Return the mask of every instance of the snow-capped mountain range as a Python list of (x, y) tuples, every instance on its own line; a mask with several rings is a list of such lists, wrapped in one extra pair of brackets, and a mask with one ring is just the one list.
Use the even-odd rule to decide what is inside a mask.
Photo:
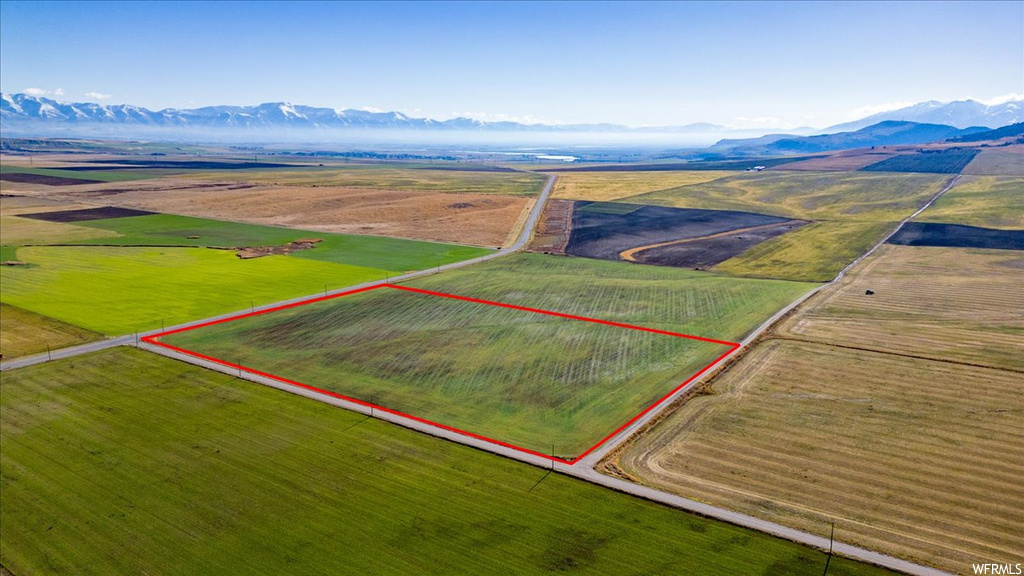
[(974, 126), (984, 126), (990, 128), (996, 128), (1024, 121), (1024, 100), (1013, 100), (997, 105), (989, 105), (973, 100), (946, 102), (930, 101), (895, 110), (874, 114), (855, 121), (832, 126), (822, 131), (829, 133), (853, 131), (884, 121), (907, 121), (928, 124), (942, 124), (962, 129)]
[[(45, 135), (103, 133), (132, 137), (141, 133), (152, 134), (171, 129), (178, 135), (197, 133), (263, 134), (268, 137), (282, 131), (296, 133), (312, 129), (321, 133), (358, 130), (411, 130), (433, 132), (520, 133), (579, 134), (585, 133), (670, 135), (685, 134), (719, 135), (714, 139), (734, 135), (751, 136), (752, 130), (731, 130), (725, 126), (703, 123), (686, 125), (636, 128), (615, 124), (548, 125), (511, 122), (488, 122), (462, 117), (442, 121), (425, 118), (414, 118), (398, 112), (374, 112), (352, 109), (340, 110), (279, 102), (248, 106), (214, 106), (191, 109), (166, 109), (155, 111), (129, 104), (107, 105), (85, 102), (64, 102), (22, 93), (13, 94), (3, 93), (0, 97), (0, 125), (6, 135)], [(806, 128), (780, 132), (792, 134), (830, 133), (856, 130), (885, 120), (895, 120), (948, 125), (960, 128), (983, 126), (993, 128), (1024, 121), (1024, 101), (1019, 100), (991, 106), (972, 100), (945, 103), (933, 101), (870, 116), (860, 120), (834, 126), (821, 131)]]

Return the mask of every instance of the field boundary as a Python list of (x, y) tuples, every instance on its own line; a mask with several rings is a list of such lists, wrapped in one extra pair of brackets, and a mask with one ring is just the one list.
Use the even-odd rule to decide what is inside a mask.
[[(274, 307), (237, 314), (189, 326), (176, 328), (145, 336), (141, 340), (147, 343), (243, 372), (269, 379), (291, 386), (353, 403), (369, 409), (379, 411), (537, 457), (571, 466), (578, 463), (635, 422), (667, 401), (679, 391), (740, 348), (738, 343), (570, 314), (415, 288), (387, 283), (383, 283), (289, 303)], [(659, 398), (578, 456), (566, 458), (545, 454), (507, 442), (477, 434), (342, 394), (322, 389), (314, 386), (160, 341), (163, 337), (188, 331), (330, 300), (346, 296), (377, 290), (382, 288), (390, 289), (493, 306), (575, 320), (716, 344), (728, 347), (727, 350)]]

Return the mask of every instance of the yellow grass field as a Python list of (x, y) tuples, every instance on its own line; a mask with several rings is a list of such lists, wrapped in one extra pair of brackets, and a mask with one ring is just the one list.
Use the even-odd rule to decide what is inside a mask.
[(709, 182), (738, 173), (733, 171), (638, 171), (634, 172), (562, 172), (557, 174), (558, 178), (551, 198), (560, 199), (603, 201), (613, 201), (649, 192)]
[(5, 304), (0, 304), (0, 352), (5, 360), (21, 356), (45, 352), (48, 346), (50, 350), (76, 345), (103, 338), (102, 334), (81, 328)]
[[(966, 176), (916, 219), (920, 221), (949, 223), (1001, 229), (1024, 229), (1024, 174), (1017, 176)], [(1020, 158), (1024, 163), (1024, 154)]]
[(999, 562), (1024, 562), (1024, 533), (1020, 529), (1024, 507), (1024, 420), (1024, 363), (1019, 352), (1024, 348), (1024, 255), (1018, 252), (886, 245), (839, 284), (812, 298), (779, 328), (711, 382), (711, 393), (694, 397), (604, 463), (608, 470), (696, 499), (827, 536), (830, 522), (836, 522), (836, 539), (959, 573), (970, 572), (970, 563), (986, 557)]

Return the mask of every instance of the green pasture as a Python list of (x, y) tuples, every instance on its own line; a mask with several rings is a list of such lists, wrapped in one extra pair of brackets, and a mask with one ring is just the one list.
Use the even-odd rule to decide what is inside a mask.
[[(372, 291), (169, 336), (166, 342), (179, 346), (533, 450), (570, 458), (578, 455), (730, 348), (725, 345), (390, 289)], [(409, 283), (436, 291), (719, 339), (737, 340), (807, 288), (805, 284), (771, 281), (743, 280), (673, 269), (536, 255), (515, 256)]]
[(293, 252), (289, 257), (375, 268), (397, 273), (433, 267), (488, 254), (491, 250), (474, 247), (374, 236), (333, 234), (165, 214), (96, 220), (78, 223), (82, 226), (115, 232), (119, 237), (83, 241), (82, 244), (110, 245), (145, 245), (238, 247), (245, 246), (277, 246), (301, 239), (322, 239), (313, 249)]
[[(714, 574), (819, 575), (824, 568), (827, 554), (782, 539), (686, 513), (386, 423), (134, 349), (122, 348), (4, 373), (0, 386), (0, 514), (4, 518), (0, 562), (12, 574), (269, 574), (533, 574), (559, 572), (586, 574)], [(827, 570), (834, 576), (888, 574), (884, 570), (834, 556)]]
[(0, 301), (84, 328), (112, 336), (159, 328), (162, 321), (168, 325), (248, 308), (252, 304), (258, 305), (319, 292), (383, 278), (387, 272), (379, 269), (284, 256), (270, 256), (247, 260), (238, 259), (232, 251), (195, 248), (74, 246), (70, 247), (20, 247), (16, 255), (31, 266), (0, 268)]

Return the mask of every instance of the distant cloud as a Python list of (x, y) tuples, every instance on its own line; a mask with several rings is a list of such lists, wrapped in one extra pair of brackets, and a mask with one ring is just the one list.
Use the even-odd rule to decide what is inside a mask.
[(45, 96), (54, 96), (59, 97), (64, 95), (65, 93), (62, 88), (58, 88), (53, 90), (49, 90), (40, 88), (33, 88), (25, 88), (22, 92), (29, 95), (38, 97)]
[(106, 100), (112, 98), (113, 95), (100, 93), (95, 91), (91, 91), (84, 94), (84, 96), (98, 100)]
[(755, 129), (764, 128), (789, 129), (797, 127), (792, 122), (786, 121), (776, 117), (762, 116), (764, 117), (748, 117), (740, 116), (734, 118), (728, 127), (735, 129)]
[(917, 103), (903, 100), (898, 102), (892, 102), (876, 105), (863, 106), (851, 111), (848, 115), (848, 119), (859, 119), (876, 114), (908, 107)]
[(1011, 93), (1005, 95), (999, 96), (989, 99), (975, 99), (978, 101), (988, 106), (993, 106), (1002, 104), (1013, 101), (1019, 101), (1024, 100), (1024, 94), (1018, 93)]
[(457, 112), (453, 111), (447, 118), (440, 119), (449, 119), (459, 117), (468, 118), (485, 122), (513, 122), (523, 124), (536, 124), (555, 125), (564, 124), (560, 120), (530, 115), (514, 115), (503, 113), (490, 113), (482, 111), (469, 111)]
[(376, 107), (370, 106), (365, 106), (358, 109), (360, 110), (372, 113), (381, 113), (385, 111), (381, 109)]

